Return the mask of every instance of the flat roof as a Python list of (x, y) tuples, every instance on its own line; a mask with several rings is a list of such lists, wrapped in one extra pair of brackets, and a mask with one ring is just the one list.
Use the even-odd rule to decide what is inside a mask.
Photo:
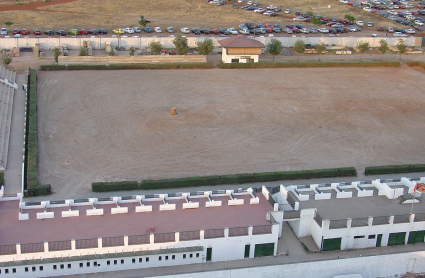
[[(400, 204), (399, 199), (392, 200), (385, 196), (378, 196), (378, 190), (374, 187), (366, 186), (362, 183), (362, 187), (367, 190), (373, 190), (373, 196), (367, 197), (357, 197), (357, 189), (353, 188), (345, 188), (341, 186), (342, 191), (353, 191), (353, 198), (336, 199), (336, 190), (320, 188), (323, 193), (331, 193), (331, 199), (325, 200), (314, 200), (314, 191), (308, 191), (298, 190), (300, 194), (310, 194), (309, 201), (299, 201), (300, 209), (315, 208), (322, 219), (335, 220), (350, 218), (364, 218), (370, 216), (375, 217), (382, 216), (399, 215), (410, 214), (412, 204)], [(420, 203), (414, 203), (413, 213), (425, 213), (425, 203), (421, 201)], [(401, 184), (397, 184), (397, 188), (404, 188), (404, 194), (407, 194), (408, 188)], [(390, 187), (394, 188), (394, 184), (388, 183)], [(296, 196), (292, 195), (297, 202), (298, 200)]]
[(135, 212), (135, 207), (139, 203), (120, 203), (120, 207), (129, 207), (128, 213), (112, 215), (110, 208), (117, 206), (96, 204), (96, 208), (104, 208), (104, 216), (86, 216), (84, 211), (92, 206), (73, 206), (72, 210), (80, 210), (80, 217), (61, 218), (61, 211), (68, 210), (68, 207), (50, 208), (46, 211), (55, 211), (55, 219), (36, 219), (36, 213), (44, 211), (43, 209), (25, 209), (23, 213), (29, 213), (29, 220), (18, 220), (19, 206), (19, 201), (0, 201), (0, 245), (4, 245), (58, 241), (63, 241), (73, 239), (87, 239), (105, 237), (112, 237), (163, 233), (215, 229), (264, 225), (271, 225), (270, 221), (266, 220), (266, 213), (273, 210), (271, 205), (262, 194), (258, 192), (259, 204), (250, 204), (251, 195), (236, 195), (236, 199), (244, 199), (244, 205), (228, 206), (227, 201), (231, 197), (213, 197), (214, 200), (223, 200), (222, 206), (206, 208), (205, 203), (208, 199), (204, 197), (200, 198), (190, 198), (192, 202), (199, 202), (199, 209), (182, 209), (182, 202), (178, 200), (167, 200), (168, 203), (176, 203), (176, 210), (166, 211), (159, 211), (159, 205), (164, 202), (143, 202), (147, 205), (152, 205), (152, 212)]

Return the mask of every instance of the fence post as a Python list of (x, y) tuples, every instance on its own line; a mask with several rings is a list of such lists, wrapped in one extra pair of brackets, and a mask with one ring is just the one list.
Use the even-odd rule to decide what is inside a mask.
[(71, 250), (76, 250), (76, 243), (75, 239), (71, 239)]
[(102, 248), (103, 244), (102, 243), (102, 238), (98, 238), (98, 248)]
[(49, 251), (49, 247), (48, 242), (44, 242), (44, 253), (50, 252)]
[(368, 226), (372, 226), (373, 224), (373, 217), (372, 216), (368, 216)]
[(179, 241), (179, 232), (175, 232), (175, 242), (178, 243)]
[(350, 217), (349, 219), (348, 217), (347, 222), (346, 224), (347, 228), (351, 228), (352, 223), (352, 219)]
[(204, 240), (205, 239), (204, 235), (205, 237), (205, 231), (204, 230), (200, 230), (200, 240)]
[(393, 224), (394, 222), (394, 215), (390, 215), (392, 216), (389, 216), (389, 224)]
[(248, 235), (251, 236), (253, 235), (253, 226), (248, 226)]
[(409, 214), (409, 222), (412, 223), (413, 223), (415, 218), (415, 214), (411, 214), (410, 216)]
[(17, 255), (21, 255), (21, 245), (22, 244), (18, 243), (16, 245), (16, 253)]
[(229, 228), (224, 228), (224, 237), (227, 238), (229, 237)]
[(128, 236), (124, 236), (124, 246), (126, 246), (127, 248), (128, 244)]
[(154, 240), (154, 234), (152, 233), (150, 233), (150, 244), (154, 244), (155, 243)]

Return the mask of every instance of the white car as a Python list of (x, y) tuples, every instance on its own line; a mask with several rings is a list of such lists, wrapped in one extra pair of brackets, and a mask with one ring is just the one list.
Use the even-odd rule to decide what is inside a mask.
[(321, 28), (317, 30), (320, 32), (323, 33), (329, 33), (329, 30), (326, 28)]
[(349, 2), (346, 0), (340, 0), (340, 2), (347, 4)]
[(406, 15), (406, 19), (411, 20), (416, 20), (416, 17), (412, 15)]
[(7, 35), (7, 29), (5, 28), (1, 28), (0, 33), (2, 35)]
[(364, 26), (364, 25), (363, 21), (356, 21), (356, 24), (359, 26)]
[(301, 16), (293, 18), (293, 21), (300, 21), (304, 20), (304, 17)]
[(291, 10), (289, 9), (285, 9), (284, 13), (287, 14), (291, 13)]
[(248, 35), (250, 34), (249, 30), (244, 28), (241, 28), (239, 31), (239, 33), (243, 34)]
[(166, 27), (165, 30), (170, 33), (174, 33), (174, 31), (173, 27)]
[(367, 25), (367, 27), (372, 27), (375, 25), (371, 22), (368, 22)]
[(248, 5), (252, 5), (254, 3), (252, 1), (248, 1), (247, 4)]
[(364, 7), (363, 10), (368, 12), (372, 12), (372, 9), (369, 7)]
[(267, 5), (267, 9), (272, 10), (276, 9), (277, 7), (273, 5), (269, 5), (268, 7)]
[(236, 29), (232, 28), (228, 28), (227, 31), (228, 31), (232, 34), (238, 34), (238, 31)]
[(238, 0), (238, 3), (243, 3), (245, 1), (243, 0)]
[(308, 28), (303, 28), (299, 30), (301, 31), (300, 32), (307, 34), (311, 32), (310, 31)]
[(406, 31), (405, 29), (406, 33), (411, 34), (415, 34), (415, 30), (411, 29), (407, 29)]
[(259, 9), (255, 9), (254, 12), (259, 13), (265, 12), (266, 10), (262, 8), (257, 8)]
[(134, 33), (134, 29), (129, 27), (125, 28), (123, 30), (125, 33), (132, 34)]
[(419, 20), (415, 20), (415, 24), (421, 26), (425, 25), (423, 24), (425, 23)]
[(394, 10), (390, 10), (389, 9), (388, 14), (394, 15), (398, 15), (398, 12)]
[(141, 28), (136, 26), (137, 27), (133, 27), (134, 32), (137, 33), (141, 33), (142, 29), (141, 31)]
[(180, 29), (181, 32), (186, 34), (190, 33), (190, 29), (186, 27), (184, 27)]
[(161, 28), (157, 26), (158, 27), (154, 27), (154, 31), (157, 33), (161, 33), (162, 32)]
[(407, 35), (400, 32), (396, 32), (392, 35), (395, 37), (407, 37)]

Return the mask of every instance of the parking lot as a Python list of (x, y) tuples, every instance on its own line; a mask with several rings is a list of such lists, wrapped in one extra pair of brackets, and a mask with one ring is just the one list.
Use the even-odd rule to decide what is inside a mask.
[[(360, 169), (365, 166), (389, 164), (423, 163), (425, 130), (423, 121), (425, 97), (423, 91), (425, 80), (423, 73), (411, 68), (402, 68), (340, 69), (188, 70), (45, 72), (38, 73), (39, 161), (40, 183), (50, 183), (56, 193), (55, 198), (64, 198), (69, 194), (90, 192), (90, 183), (96, 181), (157, 179), (159, 178), (238, 173), (354, 166)], [(174, 106), (179, 114), (171, 116), (169, 112)]]

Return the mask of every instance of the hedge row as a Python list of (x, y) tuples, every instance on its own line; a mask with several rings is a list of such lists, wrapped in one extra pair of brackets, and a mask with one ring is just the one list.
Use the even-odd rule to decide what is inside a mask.
[(356, 176), (357, 174), (355, 167), (347, 167), (345, 168), (324, 169), (312, 170), (278, 172), (251, 173), (215, 176), (193, 177), (155, 180), (144, 180), (140, 183), (134, 181), (112, 182), (100, 182), (92, 183), (92, 191), (97, 192), (130, 190), (143, 189), (141, 190), (174, 188), (193, 187), (209, 185), (234, 184), (239, 184), (259, 182), (266, 182), (284, 180), (311, 179), (316, 178), (326, 178), (335, 177)]
[(222, 69), (247, 69), (270, 68), (304, 68), (327, 67), (399, 67), (401, 62), (389, 62), (385, 61), (367, 62), (356, 61), (350, 62), (349, 60), (345, 62), (284, 62), (274, 62), (244, 63), (221, 63), (217, 66)]
[(425, 63), (417, 61), (410, 61), (406, 63), (408, 64), (406, 65), (411, 66), (417, 66), (423, 69), (425, 69)]
[(51, 185), (50, 184), (46, 184), (44, 185), (38, 185), (37, 187), (30, 189), (25, 190), (24, 194), (26, 198), (27, 197), (41, 196), (48, 195), (52, 194), (51, 187)]
[(0, 172), (0, 186), (4, 185), (4, 172)]
[(114, 70), (137, 69), (211, 69), (213, 64), (207, 63), (170, 63), (168, 64), (120, 64), (98, 65), (79, 64), (63, 65), (58, 65), (54, 64), (50, 65), (41, 65), (40, 70), (48, 71), (71, 70)]
[(393, 174), (404, 173), (421, 172), (425, 172), (425, 164), (409, 164), (405, 165), (394, 165), (380, 166), (366, 167), (365, 170), (365, 175), (372, 175)]

